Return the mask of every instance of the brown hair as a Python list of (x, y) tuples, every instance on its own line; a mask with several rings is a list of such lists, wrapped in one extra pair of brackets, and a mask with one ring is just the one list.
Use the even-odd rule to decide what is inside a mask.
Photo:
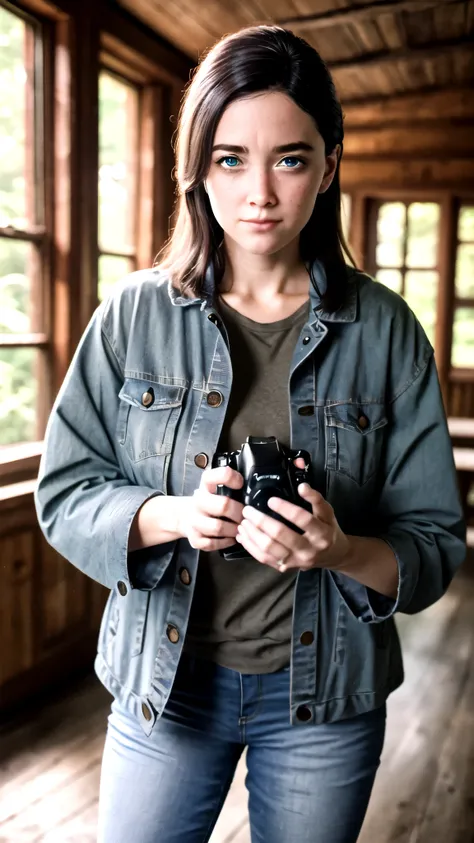
[(225, 262), (222, 229), (214, 217), (204, 185), (211, 161), (212, 144), (217, 126), (226, 107), (235, 100), (255, 93), (278, 90), (286, 94), (303, 110), (312, 116), (324, 141), (326, 155), (330, 154), (338, 143), (342, 148), (333, 182), (327, 191), (318, 195), (312, 215), (300, 234), (300, 256), (306, 263), (320, 258), (325, 268), (328, 282), (324, 305), (331, 310), (337, 309), (345, 297), (347, 274), (344, 253), (354, 263), (342, 231), (339, 171), (344, 136), (342, 111), (329, 70), (316, 50), (292, 32), (277, 26), (262, 25), (246, 28), (225, 37), (214, 45), (197, 67), (187, 87), (180, 110), (175, 147), (178, 203), (176, 225), (169, 239), (157, 257), (156, 264), (169, 272), (175, 285), (185, 294), (200, 296), (207, 266), (212, 260), (217, 286), (223, 277)]

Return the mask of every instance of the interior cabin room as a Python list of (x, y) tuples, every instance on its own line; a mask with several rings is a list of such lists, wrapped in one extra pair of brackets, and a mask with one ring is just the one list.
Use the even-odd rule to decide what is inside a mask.
[[(433, 347), (453, 451), (459, 491), (468, 527), (468, 555), (443, 597), (420, 613), (395, 615), (404, 655), (405, 681), (389, 698), (386, 744), (358, 843), (467, 843), (474, 841), (474, 49), (474, 0), (183, 0), (21, 0), (0, 0), (0, 843), (90, 843), (96, 841), (100, 768), (111, 698), (93, 671), (100, 621), (110, 591), (66, 561), (47, 542), (38, 525), (34, 497), (48, 416), (80, 339), (94, 311), (117, 282), (133, 271), (150, 267), (174, 225), (175, 193), (173, 143), (183, 91), (198, 61), (220, 37), (248, 25), (271, 23), (289, 28), (316, 48), (330, 69), (344, 113), (344, 153), (341, 166), (342, 222), (357, 267), (402, 296), (419, 319)], [(210, 843), (251, 843), (243, 756)]]

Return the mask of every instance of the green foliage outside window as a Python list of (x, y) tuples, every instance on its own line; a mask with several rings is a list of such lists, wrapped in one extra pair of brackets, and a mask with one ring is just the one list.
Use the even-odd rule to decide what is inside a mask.
[[(460, 209), (458, 224), (458, 242), (455, 281), (455, 291), (459, 306), (455, 308), (453, 328), (452, 357), (451, 361), (453, 366), (470, 368), (474, 366), (474, 308), (471, 304), (474, 300), (474, 206), (465, 206)], [(471, 301), (468, 306), (462, 306), (462, 299), (467, 299)]]
[[(134, 251), (136, 236), (135, 228), (136, 216), (137, 141), (139, 96), (136, 88), (104, 71), (100, 74), (99, 87), (99, 245), (103, 253), (99, 260), (99, 283), (98, 296), (101, 301), (110, 293), (115, 283), (135, 269), (133, 258), (119, 255), (121, 251)], [(119, 253), (115, 255), (105, 254), (109, 251)]]
[(407, 302), (422, 324), (431, 342), (434, 342), (437, 294), (438, 288), (437, 255), (440, 207), (436, 202), (413, 202), (407, 206), (402, 202), (387, 202), (380, 207), (377, 224), (377, 238), (376, 261), (379, 268), (376, 274), (377, 279), (405, 297)]
[[(22, 20), (0, 6), (0, 227), (10, 226), (20, 229), (27, 226), (27, 221), (25, 172), (26, 152), (25, 116), (27, 75), (23, 57), (26, 26)], [(19, 442), (36, 440), (38, 434), (36, 421), (38, 352), (34, 349), (3, 347), (0, 351), (0, 447)], [(15, 334), (28, 333), (32, 330), (30, 314), (30, 279), (35, 260), (34, 247), (29, 243), (1, 237), (0, 242), (0, 334)]]

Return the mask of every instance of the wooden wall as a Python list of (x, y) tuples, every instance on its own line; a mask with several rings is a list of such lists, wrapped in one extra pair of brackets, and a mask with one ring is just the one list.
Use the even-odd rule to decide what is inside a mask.
[(11, 710), (20, 703), (27, 704), (32, 701), (37, 693), (50, 685), (60, 684), (79, 672), (90, 668), (96, 649), (97, 631), (107, 595), (106, 589), (91, 581), (57, 554), (45, 541), (38, 527), (31, 493), (26, 487), (10, 497), (0, 496), (0, 710)]
[(341, 179), (343, 190), (351, 195), (351, 244), (360, 265), (368, 269), (369, 233), (369, 212), (371, 200), (379, 198), (435, 201), (441, 204), (439, 310), (440, 317), (435, 341), (437, 362), (447, 413), (454, 416), (474, 417), (474, 370), (455, 370), (450, 367), (450, 345), (454, 294), (455, 230), (456, 204), (465, 199), (474, 201), (474, 99), (469, 88), (454, 88), (450, 90), (434, 90), (419, 94), (408, 94), (373, 99), (360, 104), (353, 102), (345, 108), (345, 137)]

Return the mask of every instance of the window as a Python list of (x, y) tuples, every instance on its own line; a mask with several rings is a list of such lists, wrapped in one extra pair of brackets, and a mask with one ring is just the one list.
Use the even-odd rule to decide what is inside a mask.
[(99, 83), (99, 285), (98, 296), (101, 301), (108, 293), (115, 282), (137, 268), (137, 216), (138, 212), (139, 124), (140, 88), (107, 71), (101, 71)]
[(376, 279), (403, 296), (422, 324), (431, 342), (434, 343), (438, 284), (438, 253), (440, 206), (435, 202), (412, 202), (395, 201), (391, 202), (377, 202), (375, 206), (376, 218), (376, 233), (374, 266)]
[(10, 445), (37, 441), (42, 437), (47, 409), (46, 368), (48, 348), (45, 273), (46, 235), (44, 224), (44, 175), (39, 152), (45, 141), (42, 133), (43, 111), (43, 97), (37, 71), (42, 65), (42, 44), (39, 26), (32, 20), (0, 6), (0, 210), (0, 452)]
[(347, 193), (341, 193), (341, 221), (343, 233), (347, 242), (350, 242), (350, 235), (351, 213), (351, 195)]
[(474, 368), (474, 203), (470, 204), (462, 204), (459, 210), (457, 230), (457, 244), (456, 253), (453, 334), (451, 354), (451, 364), (455, 367)]

